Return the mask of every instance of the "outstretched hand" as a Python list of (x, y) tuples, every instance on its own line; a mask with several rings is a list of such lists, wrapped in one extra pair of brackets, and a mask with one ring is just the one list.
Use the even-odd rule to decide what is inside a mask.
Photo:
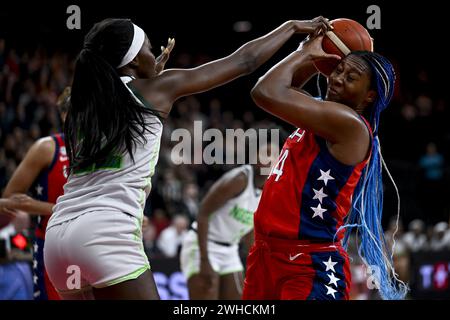
[(175, 44), (175, 40), (174, 38), (170, 38), (169, 37), (167, 47), (161, 46), (161, 49), (162, 53), (156, 58), (156, 64), (155, 68), (156, 74), (157, 74), (161, 73), (164, 69), (165, 65), (169, 58), (171, 52)]
[(296, 50), (308, 55), (312, 60), (319, 60), (328, 59), (339, 60), (343, 59), (339, 55), (326, 53), (323, 49), (322, 46), (323, 35), (316, 34), (314, 35), (310, 35), (301, 42), (299, 48)]
[(333, 28), (329, 22), (329, 19), (320, 16), (311, 20), (295, 21), (295, 23), (296, 29), (298, 33), (304, 33), (313, 34), (317, 35), (321, 33), (324, 33), (330, 30), (333, 30)]

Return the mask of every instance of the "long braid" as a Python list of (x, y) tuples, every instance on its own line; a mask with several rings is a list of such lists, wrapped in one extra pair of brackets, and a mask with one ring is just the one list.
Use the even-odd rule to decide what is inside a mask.
[(380, 113), (387, 107), (393, 95), (395, 76), (394, 69), (389, 61), (376, 53), (361, 51), (352, 53), (364, 59), (369, 65), (372, 71), (372, 76), (378, 96), (373, 105), (370, 116), (370, 123), (373, 129), (373, 137), (370, 161), (363, 171), (359, 182), (355, 190), (352, 203), (352, 209), (344, 226), (339, 229), (345, 228), (344, 246), (347, 247), (351, 230), (356, 227), (360, 240), (358, 247), (358, 254), (374, 274), (376, 284), (379, 288), (382, 299), (402, 299), (406, 296), (408, 289), (407, 285), (398, 278), (393, 266), (392, 252), (394, 248), (390, 250), (387, 245), (382, 227), (383, 192), (382, 169), (384, 163), (381, 153), (380, 143), (378, 135)]

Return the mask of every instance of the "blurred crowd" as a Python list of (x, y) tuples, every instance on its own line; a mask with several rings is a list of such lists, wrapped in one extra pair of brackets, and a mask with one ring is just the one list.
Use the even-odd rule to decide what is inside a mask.
[[(444, 220), (433, 225), (426, 225), (421, 219), (415, 219), (410, 222), (405, 231), (402, 221), (392, 218), (385, 233), (387, 246), (393, 249), (393, 257), (394, 267), (398, 275), (399, 279), (408, 284), (413, 276), (412, 272), (411, 255), (417, 253), (427, 253), (450, 252), (450, 232), (449, 223)], [(375, 290), (371, 290), (367, 285), (368, 278), (371, 273), (366, 269), (358, 255), (357, 255), (354, 236), (349, 243), (349, 253), (352, 260), (351, 269), (352, 267), (352, 298), (364, 300), (369, 299), (378, 299), (380, 298)]]
[[(382, 115), (381, 142), (385, 159), (396, 182), (402, 198), (402, 221), (409, 226), (405, 232), (401, 222), (396, 235), (395, 260), (401, 280), (408, 280), (408, 254), (421, 250), (433, 250), (450, 249), (449, 206), (445, 199), (450, 193), (449, 183), (450, 127), (444, 123), (450, 114), (446, 98), (435, 92), (431, 83), (435, 80), (424, 70), (418, 70), (415, 77), (406, 81), (399, 77), (398, 88), (389, 111)], [(171, 141), (171, 134), (175, 128), (184, 128), (193, 134), (195, 120), (201, 121), (204, 129), (216, 128), (224, 132), (226, 128), (241, 129), (278, 127), (284, 126), (271, 117), (256, 117), (253, 106), (246, 107), (239, 105), (241, 99), (236, 95), (234, 106), (226, 105), (224, 97), (207, 95), (202, 97), (192, 96), (179, 100), (174, 106), (171, 116), (165, 121), (158, 165), (152, 181), (152, 192), (145, 209), (146, 218), (143, 234), (146, 251), (152, 257), (176, 257), (183, 237), (196, 217), (201, 199), (210, 186), (225, 172), (231, 169), (234, 165), (217, 165), (195, 164), (173, 165), (172, 150), (177, 141)], [(0, 39), (0, 192), (3, 190), (12, 174), (33, 142), (40, 137), (61, 131), (61, 123), (56, 106), (56, 98), (70, 82), (74, 67), (74, 56), (60, 51), (50, 52), (42, 48), (19, 52), (9, 46), (5, 39)], [(393, 224), (389, 221), (396, 213), (395, 189), (385, 176), (386, 202), (393, 204), (385, 209), (387, 239), (392, 242)], [(171, 65), (178, 67), (191, 67), (210, 60), (209, 56), (178, 53), (171, 61)], [(356, 285), (359, 278), (354, 269)], [(32, 222), (24, 228), (32, 226)]]

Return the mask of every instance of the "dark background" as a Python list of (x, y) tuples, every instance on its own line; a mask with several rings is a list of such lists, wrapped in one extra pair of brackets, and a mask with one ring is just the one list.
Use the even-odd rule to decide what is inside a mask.
[[(419, 66), (436, 68), (439, 73), (449, 64), (445, 62), (446, 52), (445, 33), (448, 28), (447, 11), (442, 3), (437, 1), (424, 1), (420, 3), (385, 1), (249, 1), (245, 0), (215, 1), (129, 1), (44, 1), (24, 2), (20, 1), (3, 3), (0, 12), (0, 35), (9, 39), (18, 47), (41, 45), (46, 47), (77, 51), (82, 44), (83, 36), (95, 22), (108, 17), (129, 17), (146, 31), (155, 48), (165, 45), (168, 37), (175, 37), (177, 41), (175, 55), (177, 50), (186, 49), (193, 54), (200, 52), (219, 57), (231, 52), (246, 41), (269, 31), (288, 19), (310, 19), (319, 15), (332, 19), (344, 17), (354, 19), (365, 25), (369, 15), (366, 11), (369, 5), (376, 4), (381, 8), (381, 30), (369, 30), (375, 41), (375, 50), (387, 56), (394, 56), (409, 66), (402, 71), (406, 74)], [(70, 30), (66, 29), (67, 7), (72, 4), (80, 5), (81, 12), (81, 30)], [(254, 25), (250, 32), (240, 34), (233, 31), (233, 22), (246, 19)], [(288, 49), (295, 48), (299, 38), (294, 39)]]
[[(176, 37), (176, 46), (172, 56), (185, 52), (194, 55), (201, 53), (216, 59), (232, 52), (243, 43), (267, 32), (289, 19), (310, 19), (320, 14), (331, 19), (344, 17), (353, 19), (365, 25), (369, 15), (366, 11), (369, 5), (376, 4), (381, 8), (381, 30), (370, 30), (374, 43), (375, 50), (391, 58), (396, 65), (401, 85), (411, 87), (413, 79), (420, 70), (426, 69), (433, 80), (433, 86), (425, 89), (447, 100), (449, 93), (447, 82), (441, 80), (449, 69), (447, 60), (446, 37), (445, 33), (448, 29), (447, 11), (442, 3), (437, 1), (424, 1), (420, 3), (385, 1), (251, 1), (244, 0), (217, 1), (127, 1), (37, 1), (33, 2), (9, 1), (0, 8), (0, 37), (6, 38), (11, 45), (18, 49), (26, 49), (42, 46), (49, 50), (63, 50), (76, 54), (82, 45), (83, 37), (96, 21), (109, 17), (129, 17), (137, 24), (144, 28), (152, 43), (155, 55), (160, 54), (159, 47), (166, 44), (168, 37)], [(245, 82), (250, 85), (271, 65), (297, 46), (302, 37), (294, 36), (283, 49), (262, 68), (252, 75), (229, 85), (240, 89)], [(68, 30), (66, 26), (67, 7), (72, 4), (80, 5), (81, 12), (81, 30)], [(246, 19), (252, 23), (251, 31), (244, 33), (233, 32), (233, 22)], [(229, 86), (217, 90), (231, 90)], [(172, 67), (170, 59), (167, 67)], [(244, 85), (245, 91), (249, 87)]]
[[(82, 45), (83, 37), (94, 23), (108, 17), (123, 17), (130, 18), (145, 30), (155, 49), (155, 55), (159, 54), (159, 47), (166, 44), (168, 37), (176, 37), (176, 46), (172, 56), (184, 51), (194, 55), (200, 53), (216, 58), (232, 52), (243, 43), (267, 32), (289, 19), (310, 19), (320, 14), (330, 19), (345, 17), (353, 19), (365, 25), (369, 15), (366, 11), (369, 5), (376, 4), (381, 8), (381, 29), (370, 30), (374, 43), (375, 50), (391, 58), (394, 62), (401, 61), (400, 71), (402, 85), (406, 85), (418, 70), (425, 68), (430, 71), (432, 77), (438, 79), (448, 70), (446, 37), (445, 33), (448, 29), (447, 11), (442, 3), (437, 1), (425, 1), (420, 3), (385, 1), (255, 1), (240, 0), (203, 2), (199, 1), (129, 1), (62, 1), (6, 2), (0, 10), (0, 37), (6, 38), (12, 46), (21, 49), (43, 46), (48, 50), (62, 50), (77, 53)], [(81, 30), (70, 30), (66, 28), (67, 7), (72, 4), (77, 4), (81, 10)], [(271, 65), (296, 47), (302, 38), (298, 36), (293, 38), (267, 65)], [(233, 22), (242, 20), (250, 21), (253, 27), (250, 32), (240, 33), (233, 32)], [(436, 81), (432, 90), (448, 97), (447, 84), (443, 81)], [(167, 67), (171, 67), (170, 60)]]

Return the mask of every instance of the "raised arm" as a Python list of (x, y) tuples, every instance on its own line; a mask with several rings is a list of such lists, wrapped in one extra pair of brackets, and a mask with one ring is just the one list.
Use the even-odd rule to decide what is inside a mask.
[(367, 130), (356, 112), (352, 109), (342, 104), (329, 101), (319, 101), (293, 87), (292, 86), (294, 73), (297, 77), (296, 82), (302, 85), (316, 72), (313, 68), (313, 60), (318, 58), (339, 59), (341, 57), (324, 53), (321, 47), (322, 37), (317, 37), (312, 40), (307, 41), (300, 49), (292, 53), (272, 68), (260, 79), (251, 92), (252, 97), (256, 104), (268, 112), (298, 127), (311, 131), (332, 143), (347, 143), (360, 133), (367, 138)]
[(27, 153), (9, 181), (4, 192), (2, 201), (5, 208), (16, 210), (22, 210), (30, 214), (51, 215), (52, 211), (53, 203), (45, 202), (34, 199), (26, 195), (35, 180), (42, 171), (49, 167), (52, 161), (55, 147), (54, 142), (49, 136), (36, 141)]
[(183, 96), (202, 92), (224, 84), (243, 75), (249, 74), (265, 62), (277, 52), (286, 41), (295, 33), (311, 33), (319, 28), (328, 29), (328, 23), (326, 19), (321, 16), (312, 20), (304, 21), (291, 20), (284, 23), (276, 29), (265, 35), (249, 42), (242, 46), (233, 53), (223, 58), (213, 61), (192, 69), (169, 69), (162, 72), (154, 79), (144, 80), (136, 80), (133, 83), (146, 99), (155, 105), (160, 110), (168, 113), (174, 101)]

